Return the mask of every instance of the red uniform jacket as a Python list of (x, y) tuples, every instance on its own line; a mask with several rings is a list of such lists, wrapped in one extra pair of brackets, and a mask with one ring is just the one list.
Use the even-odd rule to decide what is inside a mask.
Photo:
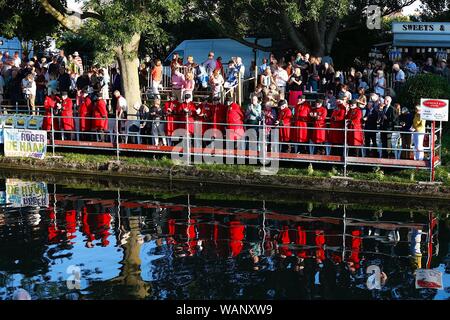
[(360, 256), (359, 258), (362, 242), (362, 237), (361, 239), (362, 232), (359, 230), (353, 230), (351, 233), (352, 238), (351, 241), (351, 254), (349, 260), (350, 261), (354, 263), (354, 266), (357, 270), (360, 266)]
[(92, 122), (91, 119), (86, 119), (92, 117), (93, 105), (93, 104), (91, 100), (88, 96), (83, 98), (78, 111), (79, 121), (79, 130), (82, 132), (86, 132), (91, 130), (91, 126)]
[[(178, 114), (178, 121), (180, 121), (178, 128), (182, 129), (187, 129), (189, 133), (189, 134), (193, 135), (194, 131), (194, 116), (196, 112), (196, 105), (192, 102), (187, 103), (185, 102), (180, 105), (179, 106), (177, 114)], [(187, 120), (188, 127), (186, 128), (186, 122)]]
[(60, 237), (63, 231), (59, 229), (56, 223), (56, 217), (54, 209), (51, 206), (49, 209), (49, 219), (51, 220), (49, 224), (47, 229), (48, 233), (48, 241), (51, 243), (56, 243), (60, 242)]
[(74, 121), (73, 116), (73, 104), (71, 99), (69, 98), (68, 98), (62, 101), (62, 109), (61, 116), (62, 118), (60, 119), (61, 129), (65, 131), (74, 131), (75, 129)]
[(89, 214), (86, 208), (83, 208), (82, 221), (83, 225), (82, 229), (89, 241), (93, 241), (100, 238), (102, 246), (108, 246), (109, 244), (108, 238), (110, 234), (109, 230), (110, 228), (111, 218), (110, 214), (106, 213), (96, 214)]
[(346, 110), (345, 105), (339, 104), (337, 108), (332, 112), (330, 122), (330, 128), (341, 129), (343, 130), (330, 130), (328, 134), (328, 142), (334, 145), (343, 145), (345, 141), (345, 135), (344, 130), (345, 126)]
[(322, 106), (323, 107), (313, 109), (312, 112), (317, 114), (316, 115), (316, 116), (312, 118), (314, 130), (312, 130), (311, 135), (311, 139), (313, 143), (320, 144), (326, 142), (326, 122), (327, 110), (326, 108)]
[(231, 220), (229, 229), (230, 235), (230, 241), (229, 243), (231, 251), (232, 256), (235, 257), (241, 253), (243, 247), (243, 243), (242, 241), (245, 237), (244, 233), (245, 227), (240, 221), (232, 221)]
[(219, 130), (223, 134), (225, 130), (224, 131), (225, 126), (222, 124), (226, 122), (227, 108), (225, 105), (221, 104), (213, 104), (209, 106), (209, 110), (206, 111), (206, 120), (208, 129), (215, 129)]
[(93, 116), (92, 129), (97, 130), (101, 130), (105, 131), (108, 130), (108, 114), (106, 106), (106, 102), (102, 99), (100, 99), (94, 103)]
[(325, 240), (324, 232), (321, 230), (316, 230), (315, 235), (315, 243), (317, 247), (316, 252), (316, 259), (323, 261), (325, 260), (325, 252), (324, 248)]
[[(53, 96), (48, 96), (45, 98), (44, 105), (44, 116), (42, 128), (48, 131), (52, 130), (52, 125), (51, 120), (52, 112), (57, 108), (56, 104), (62, 101), (61, 100), (58, 96), (51, 97)], [(53, 120), (53, 124), (54, 130), (59, 130), (59, 123), (58, 119), (54, 118)]]
[(75, 236), (77, 224), (77, 219), (76, 210), (71, 210), (66, 212), (66, 230), (68, 239), (72, 239), (76, 238), (76, 234)]
[(282, 110), (281, 109), (278, 115), (279, 127), (279, 141), (282, 142), (289, 142), (290, 140), (290, 132), (291, 128), (290, 128), (292, 116), (292, 113), (289, 107), (287, 107)]
[(173, 132), (176, 128), (176, 124), (174, 123), (175, 119), (175, 113), (178, 107), (179, 103), (178, 101), (169, 101), (164, 104), (163, 111), (166, 117), (166, 126), (165, 128), (167, 137), (171, 137)]
[(228, 107), (227, 114), (227, 125), (228, 133), (229, 137), (226, 138), (232, 140), (237, 140), (241, 138), (244, 134), (244, 129), (243, 125), (244, 119), (244, 114), (241, 108), (238, 104), (234, 103), (233, 103)]
[(291, 256), (292, 256), (292, 252), (289, 248), (288, 246), (291, 242), (291, 239), (289, 234), (289, 230), (288, 226), (283, 226), (279, 236), (279, 240), (283, 246), (279, 247), (279, 250), (280, 254), (286, 256), (286, 257)]
[(364, 144), (364, 137), (362, 129), (362, 112), (360, 108), (353, 108), (355, 109), (350, 109), (348, 113), (346, 118), (349, 120), (348, 125), (347, 143), (351, 146), (360, 146)]
[(302, 103), (304, 104), (299, 104), (294, 107), (294, 112), (292, 124), (293, 124), (294, 128), (291, 128), (291, 141), (300, 143), (304, 143), (309, 142), (308, 127), (308, 123), (310, 120), (311, 105), (307, 102)]
[[(306, 241), (306, 231), (300, 226), (298, 226), (297, 229), (297, 234), (295, 244), (303, 246), (305, 246), (307, 242)], [(307, 257), (307, 253), (306, 249), (299, 249), (298, 253), (297, 254), (298, 257), (305, 258)]]
[(196, 111), (194, 115), (195, 127), (195, 132), (199, 132), (202, 136), (207, 129), (207, 127), (205, 123), (204, 125), (206, 115), (206, 111), (208, 104), (206, 103), (201, 103), (196, 107)]

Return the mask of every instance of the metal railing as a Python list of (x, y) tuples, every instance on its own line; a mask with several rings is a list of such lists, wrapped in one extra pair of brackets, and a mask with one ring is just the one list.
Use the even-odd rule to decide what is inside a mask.
[[(222, 122), (206, 122), (188, 115), (175, 115), (173, 120), (129, 120), (112, 118), (76, 117), (51, 116), (47, 116), (47, 127), (50, 125), (48, 146), (54, 154), (56, 148), (103, 150), (113, 151), (116, 155), (116, 159), (120, 160), (121, 153), (128, 152), (163, 154), (180, 157), (188, 164), (194, 163), (202, 163), (209, 156), (228, 164), (236, 162), (240, 164), (262, 164), (263, 168), (269, 163), (278, 162), (318, 163), (342, 166), (345, 177), (349, 166), (360, 166), (422, 169), (430, 170), (430, 181), (434, 181), (434, 169), (441, 164), (441, 153), (442, 123), (438, 123), (433, 127), (427, 127), (425, 133), (398, 131), (371, 130), (342, 128), (315, 127), (309, 124), (304, 127), (291, 125), (287, 126), (262, 123), (256, 125), (246, 124), (230, 124)], [(18, 124), (14, 119), (25, 119), (27, 115), (8, 115), (0, 117), (1, 126), (27, 129), (27, 123)], [(293, 130), (303, 130), (310, 138), (295, 142), (293, 137), (287, 138), (287, 131), (291, 135)], [(374, 145), (363, 140), (368, 133), (376, 137)], [(330, 135), (334, 133), (341, 134), (336, 143), (330, 143)], [(80, 121), (86, 122), (88, 126), (87, 130), (81, 131)], [(428, 136), (428, 145), (424, 147), (422, 142)], [(36, 121), (42, 116), (27, 116)], [(314, 135), (321, 135), (323, 139), (313, 139)], [(353, 136), (359, 136), (355, 143)], [(414, 140), (420, 143), (414, 146)], [(31, 129), (37, 129), (34, 125)]]

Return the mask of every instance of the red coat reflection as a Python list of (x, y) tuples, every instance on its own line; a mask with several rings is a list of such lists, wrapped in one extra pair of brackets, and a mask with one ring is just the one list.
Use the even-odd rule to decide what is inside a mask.
[(84, 207), (82, 217), (82, 224), (83, 222), (82, 231), (86, 236), (88, 240), (87, 246), (93, 246), (92, 242), (95, 240), (101, 240), (101, 246), (108, 246), (110, 242), (109, 242), (108, 238), (110, 234), (109, 229), (110, 231), (111, 216), (107, 213), (88, 213), (87, 209)]

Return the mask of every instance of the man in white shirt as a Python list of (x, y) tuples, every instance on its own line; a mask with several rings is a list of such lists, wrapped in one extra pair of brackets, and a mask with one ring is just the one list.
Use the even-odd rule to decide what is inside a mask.
[[(122, 96), (121, 95), (120, 91), (117, 90), (113, 92), (114, 97), (117, 99), (116, 110), (116, 118), (119, 120), (123, 120), (127, 118), (127, 103), (126, 99)], [(120, 133), (124, 133), (126, 124), (126, 121), (119, 121), (119, 131)]]
[(31, 106), (32, 113), (34, 116), (35, 112), (35, 107), (36, 87), (36, 83), (34, 79), (34, 75), (30, 72), (22, 81), (22, 91), (26, 100), (27, 100), (27, 104), (30, 109)]
[(16, 68), (20, 68), (21, 62), (21, 60), (19, 56), (19, 52), (17, 50), (14, 54), (13, 61), (13, 63)]
[(235, 63), (236, 68), (238, 71), (241, 78), (242, 79), (244, 78), (245, 74), (245, 65), (243, 65), (242, 59), (241, 57), (237, 57), (236, 60), (236, 65)]
[(393, 65), (393, 70), (395, 74), (394, 81), (394, 88), (397, 92), (399, 90), (401, 86), (405, 83), (406, 79), (404, 71), (400, 68), (399, 63), (398, 65), (397, 63)]
[[(279, 65), (278, 65), (275, 75), (276, 84), (280, 93), (280, 95), (283, 95), (284, 97), (286, 90), (286, 86), (287, 82), (289, 79), (289, 77), (286, 70)], [(281, 98), (279, 99), (283, 99), (285, 98)]]
[(125, 98), (122, 96), (121, 95), (120, 91), (116, 90), (115, 92), (114, 90), (114, 96), (115, 96), (117, 100), (116, 115), (118, 119), (126, 119), (127, 106), (127, 102)]
[(380, 96), (380, 97), (384, 97), (385, 93), (386, 82), (384, 77), (384, 73), (381, 69), (377, 71), (377, 75), (374, 79), (373, 86), (374, 84), (374, 92)]

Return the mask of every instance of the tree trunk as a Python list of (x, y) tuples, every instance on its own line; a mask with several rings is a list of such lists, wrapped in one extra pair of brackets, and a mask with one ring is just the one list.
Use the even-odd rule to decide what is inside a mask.
[(114, 281), (114, 282), (127, 287), (127, 294), (137, 299), (144, 299), (151, 295), (151, 284), (144, 281), (141, 275), (141, 259), (140, 257), (142, 244), (140, 239), (139, 222), (138, 217), (130, 217), (130, 232), (126, 244), (123, 245), (124, 255), (122, 262), (122, 270), (119, 276)]
[[(134, 34), (129, 42), (116, 49), (116, 56), (119, 63), (119, 67), (122, 80), (122, 92), (127, 101), (128, 107), (127, 111), (129, 115), (134, 115), (137, 113), (133, 106), (140, 106), (142, 102), (139, 81), (138, 67), (139, 67), (138, 51), (139, 43), (141, 36), (140, 34)], [(129, 116), (129, 119), (136, 119), (136, 116)]]

